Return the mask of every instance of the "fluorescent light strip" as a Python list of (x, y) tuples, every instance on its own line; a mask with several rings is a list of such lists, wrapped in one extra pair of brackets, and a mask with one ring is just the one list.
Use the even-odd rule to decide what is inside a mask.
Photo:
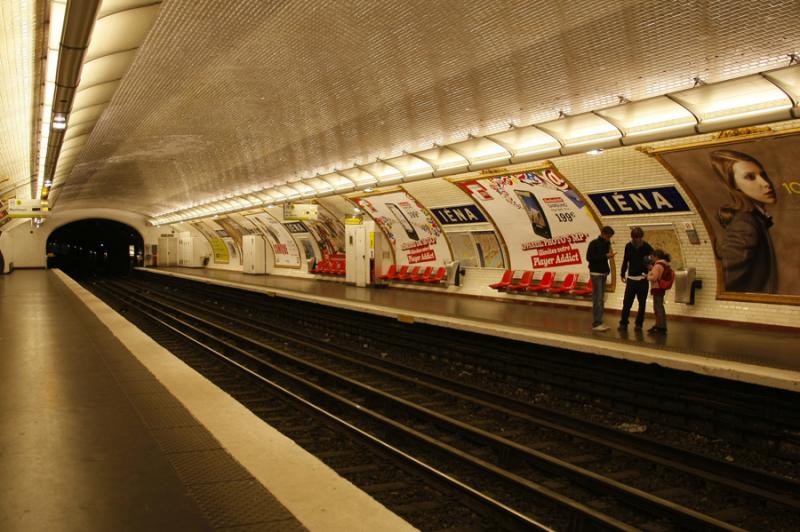
[(724, 115), (706, 119), (701, 119), (700, 124), (707, 124), (727, 121), (754, 116), (787, 110), (793, 107), (791, 104), (785, 104), (783, 105), (739, 113)]
[[(63, 30), (66, 7), (66, 0), (51, 0), (50, 5), (48, 44), (48, 49), (45, 61), (45, 69), (46, 75), (44, 92), (46, 97), (43, 103), (40, 124), (40, 145), (37, 173), (36, 199), (41, 198), (44, 186), (45, 164), (51, 124), (52, 104), (55, 92), (55, 79), (57, 68), (60, 42)], [(66, 129), (66, 120), (57, 124), (52, 124), (53, 129)]]
[(619, 140), (622, 138), (620, 135), (616, 135), (612, 136), (604, 137), (597, 139), (593, 139), (570, 143), (563, 146), (567, 148), (579, 146), (583, 146), (589, 144), (602, 144), (608, 142)]

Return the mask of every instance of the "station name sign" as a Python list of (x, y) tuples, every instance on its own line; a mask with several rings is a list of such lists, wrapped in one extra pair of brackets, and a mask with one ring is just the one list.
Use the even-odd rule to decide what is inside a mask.
[(633, 215), (654, 214), (684, 212), (690, 212), (691, 210), (677, 189), (673, 185), (616, 191), (611, 191), (587, 194), (602, 216)]
[(460, 205), (431, 209), (431, 211), (442, 225), (468, 224), (479, 223), (486, 223), (487, 219), (481, 211), (476, 205)]

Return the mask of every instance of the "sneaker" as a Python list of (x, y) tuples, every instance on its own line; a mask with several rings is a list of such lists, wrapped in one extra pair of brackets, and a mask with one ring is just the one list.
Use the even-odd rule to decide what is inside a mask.
[(603, 324), (600, 324), (593, 327), (593, 331), (600, 332), (604, 332), (609, 330), (609, 327), (608, 327)]

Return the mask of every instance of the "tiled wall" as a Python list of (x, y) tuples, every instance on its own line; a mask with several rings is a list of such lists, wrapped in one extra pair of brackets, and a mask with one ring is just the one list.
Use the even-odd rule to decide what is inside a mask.
[[(654, 158), (632, 147), (604, 151), (601, 155), (583, 154), (557, 158), (552, 161), (562, 174), (583, 193), (669, 184), (676, 185), (692, 209), (691, 213), (638, 216), (634, 215), (607, 217), (602, 220), (602, 224), (611, 226), (617, 231), (613, 241), (617, 256), (615, 276), (618, 275), (624, 245), (628, 240), (630, 225), (674, 224), (686, 265), (696, 268), (696, 275), (703, 283), (703, 288), (696, 291), (695, 305), (675, 303), (670, 294), (667, 299), (667, 312), (678, 315), (796, 327), (800, 327), (800, 305), (768, 304), (737, 301), (717, 300), (717, 271), (710, 237), (700, 216), (692, 204), (691, 198), (669, 172)], [(485, 285), (498, 281), (502, 273), (498, 270), (470, 270), (464, 280), (463, 292), (479, 295), (499, 295)], [(624, 289), (622, 283), (617, 283), (616, 291), (607, 295), (607, 308), (621, 308)], [(683, 227), (683, 222), (692, 222), (702, 244), (692, 246)], [(774, 130), (800, 128), (800, 120), (772, 126)], [(652, 145), (658, 147), (684, 144), (686, 140), (682, 139)], [(532, 299), (528, 296), (500, 296), (505, 297)], [(693, 141), (712, 137), (707, 135), (693, 138)], [(555, 297), (546, 301), (559, 301)]]
[[(580, 154), (551, 159), (552, 164), (584, 195), (594, 192), (666, 185), (676, 186), (692, 209), (691, 213), (612, 216), (601, 219), (602, 224), (611, 226), (617, 231), (613, 243), (617, 256), (614, 275), (618, 278), (620, 262), (630, 227), (667, 224), (673, 226), (678, 237), (685, 264), (696, 269), (696, 278), (702, 280), (703, 288), (697, 291), (694, 305), (675, 303), (671, 294), (667, 299), (668, 314), (795, 327), (800, 326), (800, 305), (770, 304), (717, 300), (717, 271), (710, 237), (702, 220), (689, 195), (666, 169), (654, 158), (633, 147), (624, 147), (605, 151), (599, 155)], [(500, 279), (503, 270), (469, 268), (459, 287), (435, 288), (412, 286), (407, 288), (436, 290), (443, 292), (531, 301), (543, 301), (590, 307), (592, 302), (585, 299), (503, 294), (491, 289), (487, 286)], [(444, 179), (431, 179), (402, 185), (405, 189), (427, 208), (469, 203), (470, 199), (456, 186)], [(617, 281), (615, 289), (607, 295), (606, 308), (621, 309), (624, 286)], [(348, 212), (353, 208), (337, 196), (320, 200), (335, 211)], [(691, 222), (698, 234), (700, 245), (691, 244), (684, 227), (684, 222)], [(800, 119), (770, 126), (775, 130), (800, 128)], [(688, 139), (678, 139), (650, 145), (654, 147), (665, 147), (685, 144)], [(506, 167), (509, 172), (535, 167), (536, 163)], [(298, 269), (287, 273), (276, 269), (275, 274), (296, 276), (308, 275)], [(712, 134), (692, 137), (692, 142), (710, 139)]]

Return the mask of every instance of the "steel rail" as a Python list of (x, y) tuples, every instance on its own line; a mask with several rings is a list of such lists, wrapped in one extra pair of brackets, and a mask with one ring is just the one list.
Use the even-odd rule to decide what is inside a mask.
[[(312, 402), (227, 355), (193, 337), (177, 327), (158, 317), (136, 309), (181, 337), (229, 364), (289, 399), (305, 408), (313, 411), (335, 425), (344, 429), (403, 462), (405, 466), (410, 467), (470, 499), (471, 504), (476, 504), (485, 509), (488, 514), (513, 530), (539, 530), (552, 532), (551, 528), (518, 511), (446, 473), (414, 457), (391, 444)], [(369, 416), (388, 425), (405, 428), (393, 420), (372, 412), (360, 405), (330, 392), (324, 388), (310, 381), (300, 378), (237, 347), (226, 344), (209, 335), (210, 340), (220, 343), (246, 357), (248, 361), (259, 364), (303, 387), (332, 399), (337, 403), (348, 407), (352, 413)], [(631, 531), (636, 530), (623, 524), (614, 527), (615, 521), (595, 517), (591, 522), (602, 525), (611, 529)], [(152, 311), (202, 334), (203, 332), (146, 303), (139, 301)], [(115, 295), (122, 300), (131, 299), (129, 295)], [(599, 512), (587, 509), (590, 514), (595, 513), (600, 516)], [(423, 434), (408, 433), (415, 436), (425, 437)]]
[[(755, 419), (762, 419), (764, 410), (754, 410), (751, 406), (764, 400), (764, 396), (749, 392), (722, 390), (715, 395), (709, 392), (707, 383), (686, 383), (687, 388), (666, 387), (663, 382), (646, 377), (640, 387), (654, 385), (660, 388), (659, 396), (666, 400), (671, 400), (682, 396), (686, 401), (723, 411), (725, 409), (738, 415), (745, 415)], [(544, 367), (554, 374), (561, 374), (571, 382), (582, 378), (581, 382), (597, 383), (597, 379), (587, 376), (578, 377), (578, 373), (585, 373), (585, 367), (574, 364), (569, 366), (575, 371), (568, 371), (563, 361), (556, 363), (545, 360), (539, 360), (539, 366)], [(630, 380), (625, 370), (604, 369), (602, 385), (609, 387), (630, 386)], [(785, 413), (781, 419), (782, 423), (790, 423), (800, 426), (800, 407), (795, 399), (772, 398), (780, 402), (780, 407), (793, 413), (787, 421)], [(321, 314), (325, 314), (325, 321), (352, 325), (341, 317), (341, 313), (322, 305), (316, 305), (314, 315), (304, 315), (305, 319), (319, 318)], [(474, 356), (478, 355), (473, 344), (463, 342), (454, 344), (451, 342), (445, 345), (449, 350), (459, 350)], [(528, 363), (531, 353), (520, 353), (506, 348), (500, 352), (516, 359), (517, 363)], [(371, 327), (380, 327), (383, 332), (396, 329), (385, 324), (377, 325), (371, 323)], [(434, 336), (425, 340), (430, 343), (441, 346), (439, 337)], [(243, 291), (252, 297), (261, 297), (263, 293)], [(181, 280), (198, 285), (199, 291), (204, 291), (203, 284), (196, 282)], [(388, 335), (372, 330), (371, 334), (379, 334), (384, 338)], [(217, 290), (213, 295), (219, 299), (220, 295)], [(561, 382), (558, 386), (566, 386), (570, 383)], [(161, 282), (167, 281), (159, 276), (157, 280)], [(283, 313), (292, 311), (283, 307)], [(234, 286), (225, 288), (237, 290)], [(721, 400), (725, 393), (726, 399)]]
[(188, 306), (245, 327), (254, 328), (262, 332), (266, 329), (269, 334), (330, 356), (377, 371), (387, 372), (392, 378), (452, 395), (521, 419), (647, 460), (657, 464), (672, 468), (721, 485), (793, 508), (800, 508), (800, 483), (784, 478), (706, 457), (684, 450), (665, 445), (541, 408), (532, 405), (393, 362), (370, 357), (370, 362), (348, 356), (344, 351), (321, 346), (310, 336), (298, 331), (286, 332), (254, 318), (235, 317), (204, 307), (188, 299), (172, 295), (158, 294), (158, 298), (164, 298), (184, 306)]
[[(189, 319), (194, 320), (216, 331), (215, 335), (173, 316), (173, 319), (214, 341), (222, 343), (248, 357), (253, 356), (240, 346), (231, 344), (221, 339), (218, 334), (226, 334), (260, 349), (273, 353), (294, 364), (361, 393), (373, 396), (395, 407), (402, 407), (405, 411), (446, 426), (451, 430), (462, 433), (493, 447), (502, 447), (505, 451), (534, 462), (540, 467), (570, 479), (591, 489), (600, 489), (650, 513), (663, 516), (694, 529), (712, 528), (724, 530), (741, 530), (734, 526), (680, 505), (629, 486), (493, 434), (362, 383), (321, 366), (300, 359), (290, 353), (259, 341), (242, 336), (201, 317), (163, 303), (155, 302)], [(443, 443), (438, 442), (441, 447), (459, 458), (518, 485), (551, 497), (560, 496), (552, 491)], [(406, 426), (408, 432), (434, 446), (437, 441)], [(285, 370), (275, 367), (279, 371)]]

